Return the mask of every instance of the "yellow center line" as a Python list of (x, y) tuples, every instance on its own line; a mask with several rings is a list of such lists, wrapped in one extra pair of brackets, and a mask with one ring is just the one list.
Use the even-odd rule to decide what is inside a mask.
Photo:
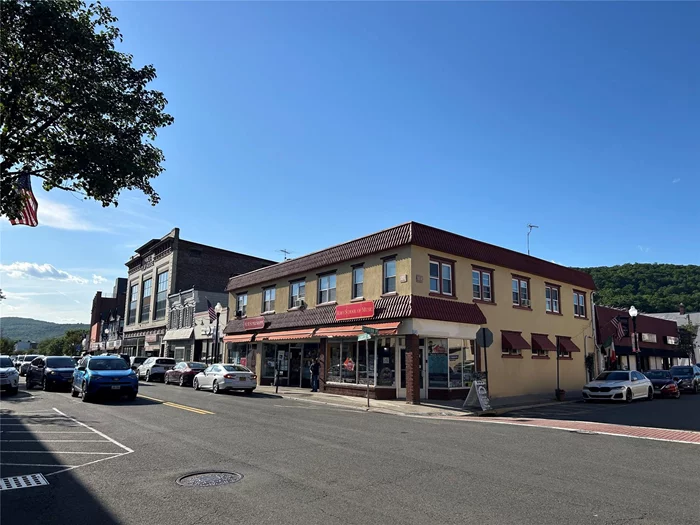
[(214, 412), (206, 410), (179, 404), (162, 400), (148, 396), (138, 394), (138, 396), (147, 399), (172, 407), (200, 414), (201, 415), (214, 415)]

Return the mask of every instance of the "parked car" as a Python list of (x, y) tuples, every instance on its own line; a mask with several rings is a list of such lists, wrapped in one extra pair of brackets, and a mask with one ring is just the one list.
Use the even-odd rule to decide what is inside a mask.
[(700, 366), (696, 365), (677, 366), (679, 365), (671, 367), (670, 371), (673, 378), (678, 384), (681, 391), (688, 391), (696, 394), (700, 393)]
[(197, 374), (193, 381), (193, 386), (197, 391), (203, 388), (211, 389), (213, 393), (218, 394), (225, 390), (242, 390), (248, 395), (252, 394), (257, 385), (257, 376), (249, 369), (241, 365), (223, 364), (213, 364)]
[(25, 355), (22, 360), (20, 364), (19, 371), (20, 375), (23, 376), (25, 375), (32, 361), (38, 357), (40, 356), (38, 355)]
[(73, 381), (71, 391), (73, 397), (82, 396), (82, 400), (86, 402), (100, 394), (126, 395), (130, 401), (137, 397), (139, 383), (134, 373), (120, 356), (114, 356), (85, 356), (74, 370)]
[(36, 386), (41, 386), (43, 390), (48, 391), (58, 387), (70, 388), (73, 378), (73, 374), (76, 366), (75, 362), (71, 357), (65, 356), (39, 356), (31, 362), (26, 374), (26, 387), (28, 390)]
[(585, 385), (582, 392), (584, 401), (593, 400), (615, 400), (631, 402), (636, 399), (643, 399), (652, 400), (654, 396), (654, 390), (651, 381), (641, 373), (636, 371), (605, 371), (598, 376), (595, 380)]
[(136, 371), (136, 369), (148, 359), (146, 356), (134, 356), (130, 357), (130, 366), (132, 370)]
[(672, 397), (677, 399), (680, 398), (681, 393), (676, 381), (674, 381), (670, 370), (650, 370), (644, 373), (644, 374), (652, 383), (654, 390), (654, 395), (661, 397)]
[(12, 361), (9, 356), (0, 356), (0, 390), (6, 391), (11, 395), (17, 394), (19, 386), (19, 374)]
[(173, 368), (176, 364), (175, 360), (171, 358), (155, 357), (149, 357), (137, 368), (136, 373), (139, 379), (143, 378), (147, 381), (158, 378), (164, 381), (165, 372)]
[(13, 365), (18, 372), (24, 357), (24, 355), (17, 355), (12, 358)]
[(164, 379), (164, 384), (176, 383), (181, 386), (191, 385), (195, 376), (206, 368), (205, 363), (195, 362), (183, 362), (177, 363), (174, 368), (165, 372)]
[(78, 355), (75, 355), (71, 356), (74, 361), (75, 361), (76, 365), (77, 367), (77, 365), (82, 358), (82, 357)]

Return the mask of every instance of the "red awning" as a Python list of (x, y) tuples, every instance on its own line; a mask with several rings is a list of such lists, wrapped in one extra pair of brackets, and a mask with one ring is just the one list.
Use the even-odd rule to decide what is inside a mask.
[(556, 351), (556, 347), (551, 341), (546, 334), (532, 334), (532, 349), (540, 351)]
[(223, 341), (225, 343), (236, 343), (251, 342), (253, 338), (253, 334), (242, 334), (240, 335), (232, 335), (224, 336)]
[[(344, 326), (320, 328), (316, 330), (315, 337), (335, 338), (344, 337), (350, 338), (359, 336), (363, 333), (362, 328), (363, 325), (358, 325), (354, 326)], [(382, 336), (396, 335), (400, 322), (394, 322), (392, 323), (368, 324), (363, 326), (374, 328), (379, 330), (379, 335)]]
[(560, 346), (564, 351), (569, 352), (580, 352), (581, 350), (572, 342), (570, 337), (566, 337), (560, 336), (559, 341)]
[(313, 337), (314, 328), (311, 329), (282, 331), (266, 333), (259, 333), (257, 336), (257, 340), (281, 341), (289, 340), (308, 339)]
[(531, 347), (523, 337), (522, 338), (521, 332), (506, 331), (502, 331), (502, 348), (508, 350), (524, 350), (531, 349)]

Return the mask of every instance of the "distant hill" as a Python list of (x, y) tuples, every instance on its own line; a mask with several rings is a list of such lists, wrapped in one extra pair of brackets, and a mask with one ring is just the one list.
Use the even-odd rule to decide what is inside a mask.
[(89, 324), (61, 324), (27, 318), (15, 317), (4, 317), (0, 319), (0, 333), (1, 337), (17, 341), (20, 340), (29, 340), (39, 342), (46, 339), (63, 336), (67, 330), (79, 329), (84, 330), (89, 330)]
[(694, 265), (651, 264), (636, 263), (607, 267), (578, 268), (592, 276), (598, 289), (596, 296), (596, 303), (614, 307), (627, 308), (633, 305), (640, 311), (646, 313), (676, 312), (680, 303), (684, 304), (688, 312), (700, 312), (700, 266)]

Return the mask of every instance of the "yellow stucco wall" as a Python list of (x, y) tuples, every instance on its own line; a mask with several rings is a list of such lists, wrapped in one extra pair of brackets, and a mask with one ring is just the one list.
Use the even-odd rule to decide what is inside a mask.
[[(501, 330), (521, 331), (524, 339), (531, 344), (531, 333), (547, 334), (551, 342), (556, 344), (556, 336), (568, 336), (582, 351), (572, 353), (573, 360), (560, 360), (560, 386), (574, 395), (578, 395), (585, 381), (584, 354), (584, 335), (592, 336), (590, 313), (590, 290), (586, 290), (588, 320), (575, 318), (573, 310), (573, 290), (580, 288), (550, 279), (512, 270), (505, 267), (491, 265), (412, 245), (411, 253), (412, 267), (411, 290), (414, 295), (429, 296), (429, 268), (430, 254), (455, 261), (454, 288), (459, 301), (472, 302), (472, 264), (494, 269), (493, 284), (494, 304), (478, 304), (487, 319), (486, 325), (494, 334), (494, 343), (488, 350), (488, 366), (491, 397), (502, 397), (549, 392), (553, 393), (556, 386), (556, 357), (554, 352), (550, 352), (550, 359), (533, 359), (531, 350), (522, 350), (522, 359), (501, 357)], [(512, 273), (530, 278), (531, 311), (512, 307)], [(545, 310), (545, 281), (560, 285), (560, 305), (561, 315), (548, 314)], [(589, 354), (593, 350), (591, 337), (586, 340)]]
[[(265, 283), (234, 291), (229, 294), (229, 306), (233, 312), (236, 307), (236, 295), (242, 291), (247, 291), (248, 295), (247, 312), (247, 317), (254, 317), (262, 314), (262, 289), (274, 285), (276, 290), (275, 313), (287, 312), (289, 305), (290, 282), (305, 277), (306, 281), (306, 298), (307, 308), (316, 308), (318, 297), (318, 274), (336, 270), (336, 304), (347, 304), (351, 302), (352, 284), (352, 266), (364, 262), (364, 275), (363, 296), (365, 300), (377, 300), (382, 296), (383, 276), (383, 258), (396, 254), (396, 292), (401, 295), (407, 295), (411, 293), (411, 273), (410, 246), (404, 246), (399, 248), (344, 262), (335, 265), (312, 270), (296, 275), (291, 275), (279, 280)], [(402, 282), (402, 276), (406, 276), (406, 282)]]

